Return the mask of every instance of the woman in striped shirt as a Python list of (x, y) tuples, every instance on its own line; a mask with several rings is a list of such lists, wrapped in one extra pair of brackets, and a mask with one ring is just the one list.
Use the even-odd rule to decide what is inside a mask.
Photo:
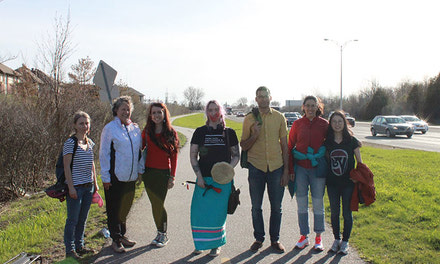
[(63, 159), (66, 181), (69, 191), (66, 199), (67, 211), (67, 216), (64, 234), (64, 241), (66, 249), (66, 257), (72, 257), (78, 259), (82, 255), (93, 251), (84, 247), (84, 232), (93, 194), (98, 188), (95, 171), (93, 150), (94, 142), (86, 136), (90, 131), (90, 118), (88, 114), (79, 110), (74, 116), (74, 127), (77, 144), (77, 148), (74, 152), (75, 142), (74, 138), (70, 138), (64, 143), (63, 150)]

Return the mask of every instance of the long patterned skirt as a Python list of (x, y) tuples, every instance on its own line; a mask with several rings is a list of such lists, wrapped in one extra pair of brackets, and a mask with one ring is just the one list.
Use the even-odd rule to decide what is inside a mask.
[(195, 187), (192, 199), (191, 210), (191, 226), (195, 249), (200, 250), (207, 250), (223, 246), (226, 242), (226, 236), (225, 227), (227, 212), (228, 199), (231, 192), (231, 182), (227, 184), (219, 184), (213, 181), (211, 177), (204, 177), (205, 183), (221, 189), (221, 192), (219, 193), (212, 189), (200, 188), (197, 184)]

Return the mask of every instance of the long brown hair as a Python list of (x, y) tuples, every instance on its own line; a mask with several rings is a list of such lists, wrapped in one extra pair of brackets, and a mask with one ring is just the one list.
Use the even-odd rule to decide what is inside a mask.
[(328, 127), (326, 141), (332, 142), (334, 139), (334, 131), (331, 125), (332, 119), (336, 116), (338, 116), (342, 118), (344, 123), (344, 127), (342, 131), (343, 138), (343, 142), (345, 143), (349, 143), (353, 134), (352, 130), (348, 127), (348, 122), (346, 118), (345, 113), (342, 111), (338, 110), (333, 112), (329, 119), (329, 125)]
[[(146, 143), (146, 136), (148, 135), (154, 144), (156, 144), (160, 148), (170, 154), (173, 152), (177, 152), (180, 144), (179, 139), (176, 132), (170, 123), (170, 119), (169, 112), (165, 104), (161, 103), (152, 103), (149, 108), (147, 117), (147, 121), (146, 125), (144, 129), (145, 137), (144, 146)], [(161, 133), (161, 137), (165, 138), (165, 142), (156, 137), (155, 131), (156, 125), (152, 119), (152, 107), (158, 107), (162, 109), (164, 113), (163, 127)]]

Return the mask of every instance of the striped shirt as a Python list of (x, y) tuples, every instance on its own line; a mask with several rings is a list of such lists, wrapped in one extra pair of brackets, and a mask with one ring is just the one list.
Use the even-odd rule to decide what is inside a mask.
[[(75, 154), (73, 158), (72, 173), (72, 180), (74, 186), (82, 184), (89, 183), (93, 182), (93, 178), (92, 171), (94, 158), (93, 151), (93, 146), (96, 144), (90, 139), (88, 139), (87, 150), (82, 149), (78, 144)], [(68, 138), (64, 144), (63, 149), (63, 156), (69, 154), (73, 154), (74, 143), (74, 139)]]

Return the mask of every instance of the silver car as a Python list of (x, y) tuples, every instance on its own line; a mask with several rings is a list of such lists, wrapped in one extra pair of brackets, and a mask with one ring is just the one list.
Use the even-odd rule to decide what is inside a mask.
[(407, 123), (403, 118), (396, 116), (384, 116), (380, 115), (375, 117), (372, 121), (370, 128), (372, 136), (376, 136), (378, 134), (385, 134), (389, 137), (393, 137), (396, 135), (405, 135), (409, 138), (411, 138), (414, 132), (414, 128), (413, 125)]
[(425, 134), (428, 130), (429, 129), (428, 124), (424, 121), (420, 119), (416, 116), (406, 115), (400, 115), (406, 122), (412, 124), (414, 127), (415, 131), (419, 131), (423, 134)]

